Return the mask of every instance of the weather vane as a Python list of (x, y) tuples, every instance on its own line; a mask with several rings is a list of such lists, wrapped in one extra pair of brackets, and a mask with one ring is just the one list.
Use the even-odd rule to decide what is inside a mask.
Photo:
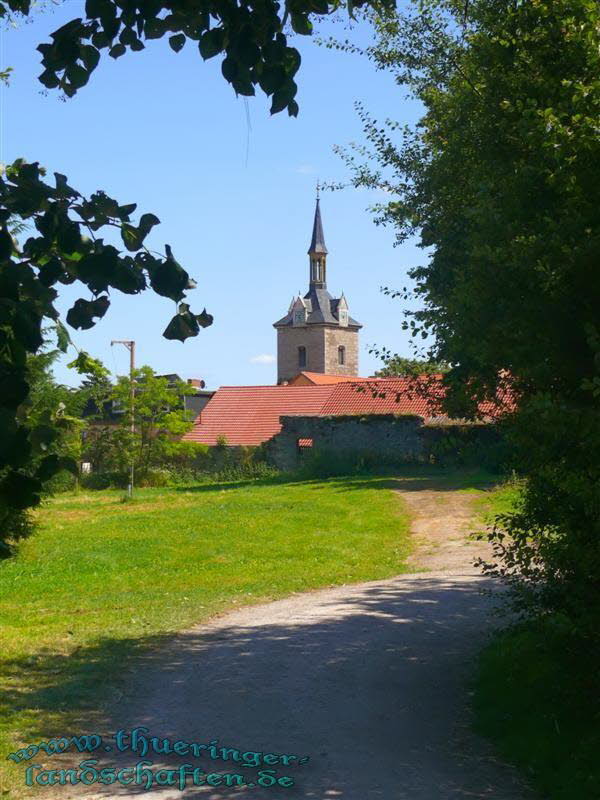
[(319, 199), (320, 195), (320, 185), (319, 180), (317, 180), (316, 189), (316, 196), (317, 200)]

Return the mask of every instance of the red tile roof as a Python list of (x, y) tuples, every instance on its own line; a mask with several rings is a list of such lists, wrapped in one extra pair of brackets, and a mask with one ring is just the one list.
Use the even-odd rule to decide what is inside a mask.
[(440, 410), (436, 406), (435, 397), (442, 398), (441, 386), (434, 385), (438, 381), (417, 381), (411, 378), (381, 378), (377, 379), (364, 379), (358, 382), (337, 384), (321, 410), (321, 415), (337, 415), (370, 413), (375, 414), (379, 413), (416, 414), (428, 419), (440, 415)]
[(282, 429), (278, 417), (288, 414), (317, 415), (331, 392), (333, 386), (242, 386), (220, 388), (202, 411), (192, 430), (184, 436), (185, 440), (196, 441), (210, 445), (216, 444), (218, 436), (225, 436), (229, 445), (257, 445), (271, 438)]
[[(358, 379), (325, 385), (240, 386), (220, 388), (204, 408), (191, 430), (183, 439), (214, 445), (219, 436), (225, 436), (229, 445), (257, 445), (271, 438), (281, 430), (280, 416), (296, 415), (333, 416), (355, 414), (415, 414), (427, 419), (442, 418), (447, 419), (438, 406), (444, 392), (440, 382), (442, 376), (430, 376), (419, 379), (401, 378)], [(491, 404), (482, 404), (480, 413), (496, 416), (499, 410)]]
[(363, 378), (355, 377), (346, 375), (318, 373), (303, 371), (289, 381), (288, 385), (326, 385), (347, 382), (353, 382), (366, 380)]

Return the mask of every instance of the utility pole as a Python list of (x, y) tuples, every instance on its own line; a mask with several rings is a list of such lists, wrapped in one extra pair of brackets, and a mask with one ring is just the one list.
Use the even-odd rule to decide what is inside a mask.
[[(135, 423), (134, 412), (135, 404), (134, 381), (135, 357), (135, 340), (112, 340), (110, 345), (120, 344), (124, 345), (129, 351), (130, 355), (130, 405), (131, 423), (132, 445), (135, 432)], [(132, 458), (130, 468), (130, 481), (128, 487), (128, 495), (132, 498), (134, 483), (134, 466), (133, 449), (132, 451)]]

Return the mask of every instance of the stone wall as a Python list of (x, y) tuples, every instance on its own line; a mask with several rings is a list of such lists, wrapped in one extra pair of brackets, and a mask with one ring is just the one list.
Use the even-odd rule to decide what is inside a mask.
[(362, 453), (375, 455), (383, 461), (409, 462), (427, 460), (427, 452), (422, 434), (423, 418), (413, 415), (387, 415), (314, 417), (316, 416), (281, 416), (282, 430), (267, 443), (268, 458), (279, 468), (285, 471), (296, 469), (301, 464), (305, 453), (309, 452), (305, 439), (311, 441), (313, 450), (334, 452), (339, 455)]
[(440, 424), (425, 424), (422, 417), (414, 415), (369, 414), (324, 417), (310, 416), (281, 416), (281, 432), (266, 443), (265, 450), (268, 459), (281, 470), (288, 471), (298, 468), (310, 452), (330, 453), (356, 461), (358, 457), (366, 457), (372, 465), (388, 466), (413, 462), (482, 466), (492, 470), (500, 469), (505, 458), (505, 443), (495, 425), (450, 423)]

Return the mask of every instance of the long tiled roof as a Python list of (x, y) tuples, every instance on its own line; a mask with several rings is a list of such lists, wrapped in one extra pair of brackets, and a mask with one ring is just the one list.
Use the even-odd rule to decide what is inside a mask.
[[(447, 419), (438, 406), (444, 392), (440, 382), (441, 376), (432, 376), (421, 379), (404, 378), (358, 379), (320, 385), (242, 386), (220, 388), (202, 411), (193, 428), (183, 439), (214, 445), (220, 436), (225, 436), (229, 445), (257, 445), (276, 435), (281, 430), (280, 417), (293, 415), (334, 416), (357, 414), (417, 414), (426, 420)], [(499, 410), (491, 404), (481, 404), (480, 413), (496, 417)], [(510, 399), (505, 405), (505, 409), (510, 408)]]
[[(281, 428), (280, 417), (287, 415), (313, 415), (317, 416), (359, 413), (413, 413), (428, 417), (434, 416), (425, 400), (407, 391), (407, 381), (402, 379), (355, 379), (350, 381), (304, 386), (245, 386), (220, 388), (202, 411), (193, 428), (184, 438), (210, 445), (216, 444), (218, 437), (224, 436), (230, 445), (257, 445), (278, 433)], [(396, 403), (396, 398), (400, 393), (400, 401)]]
[(318, 415), (333, 387), (329, 386), (255, 386), (221, 387), (205, 407), (196, 421), (193, 430), (184, 436), (185, 440), (196, 441), (210, 445), (216, 444), (218, 436), (225, 436), (229, 445), (258, 445), (278, 433), (281, 427), (279, 420), (280, 416), (290, 414)]

